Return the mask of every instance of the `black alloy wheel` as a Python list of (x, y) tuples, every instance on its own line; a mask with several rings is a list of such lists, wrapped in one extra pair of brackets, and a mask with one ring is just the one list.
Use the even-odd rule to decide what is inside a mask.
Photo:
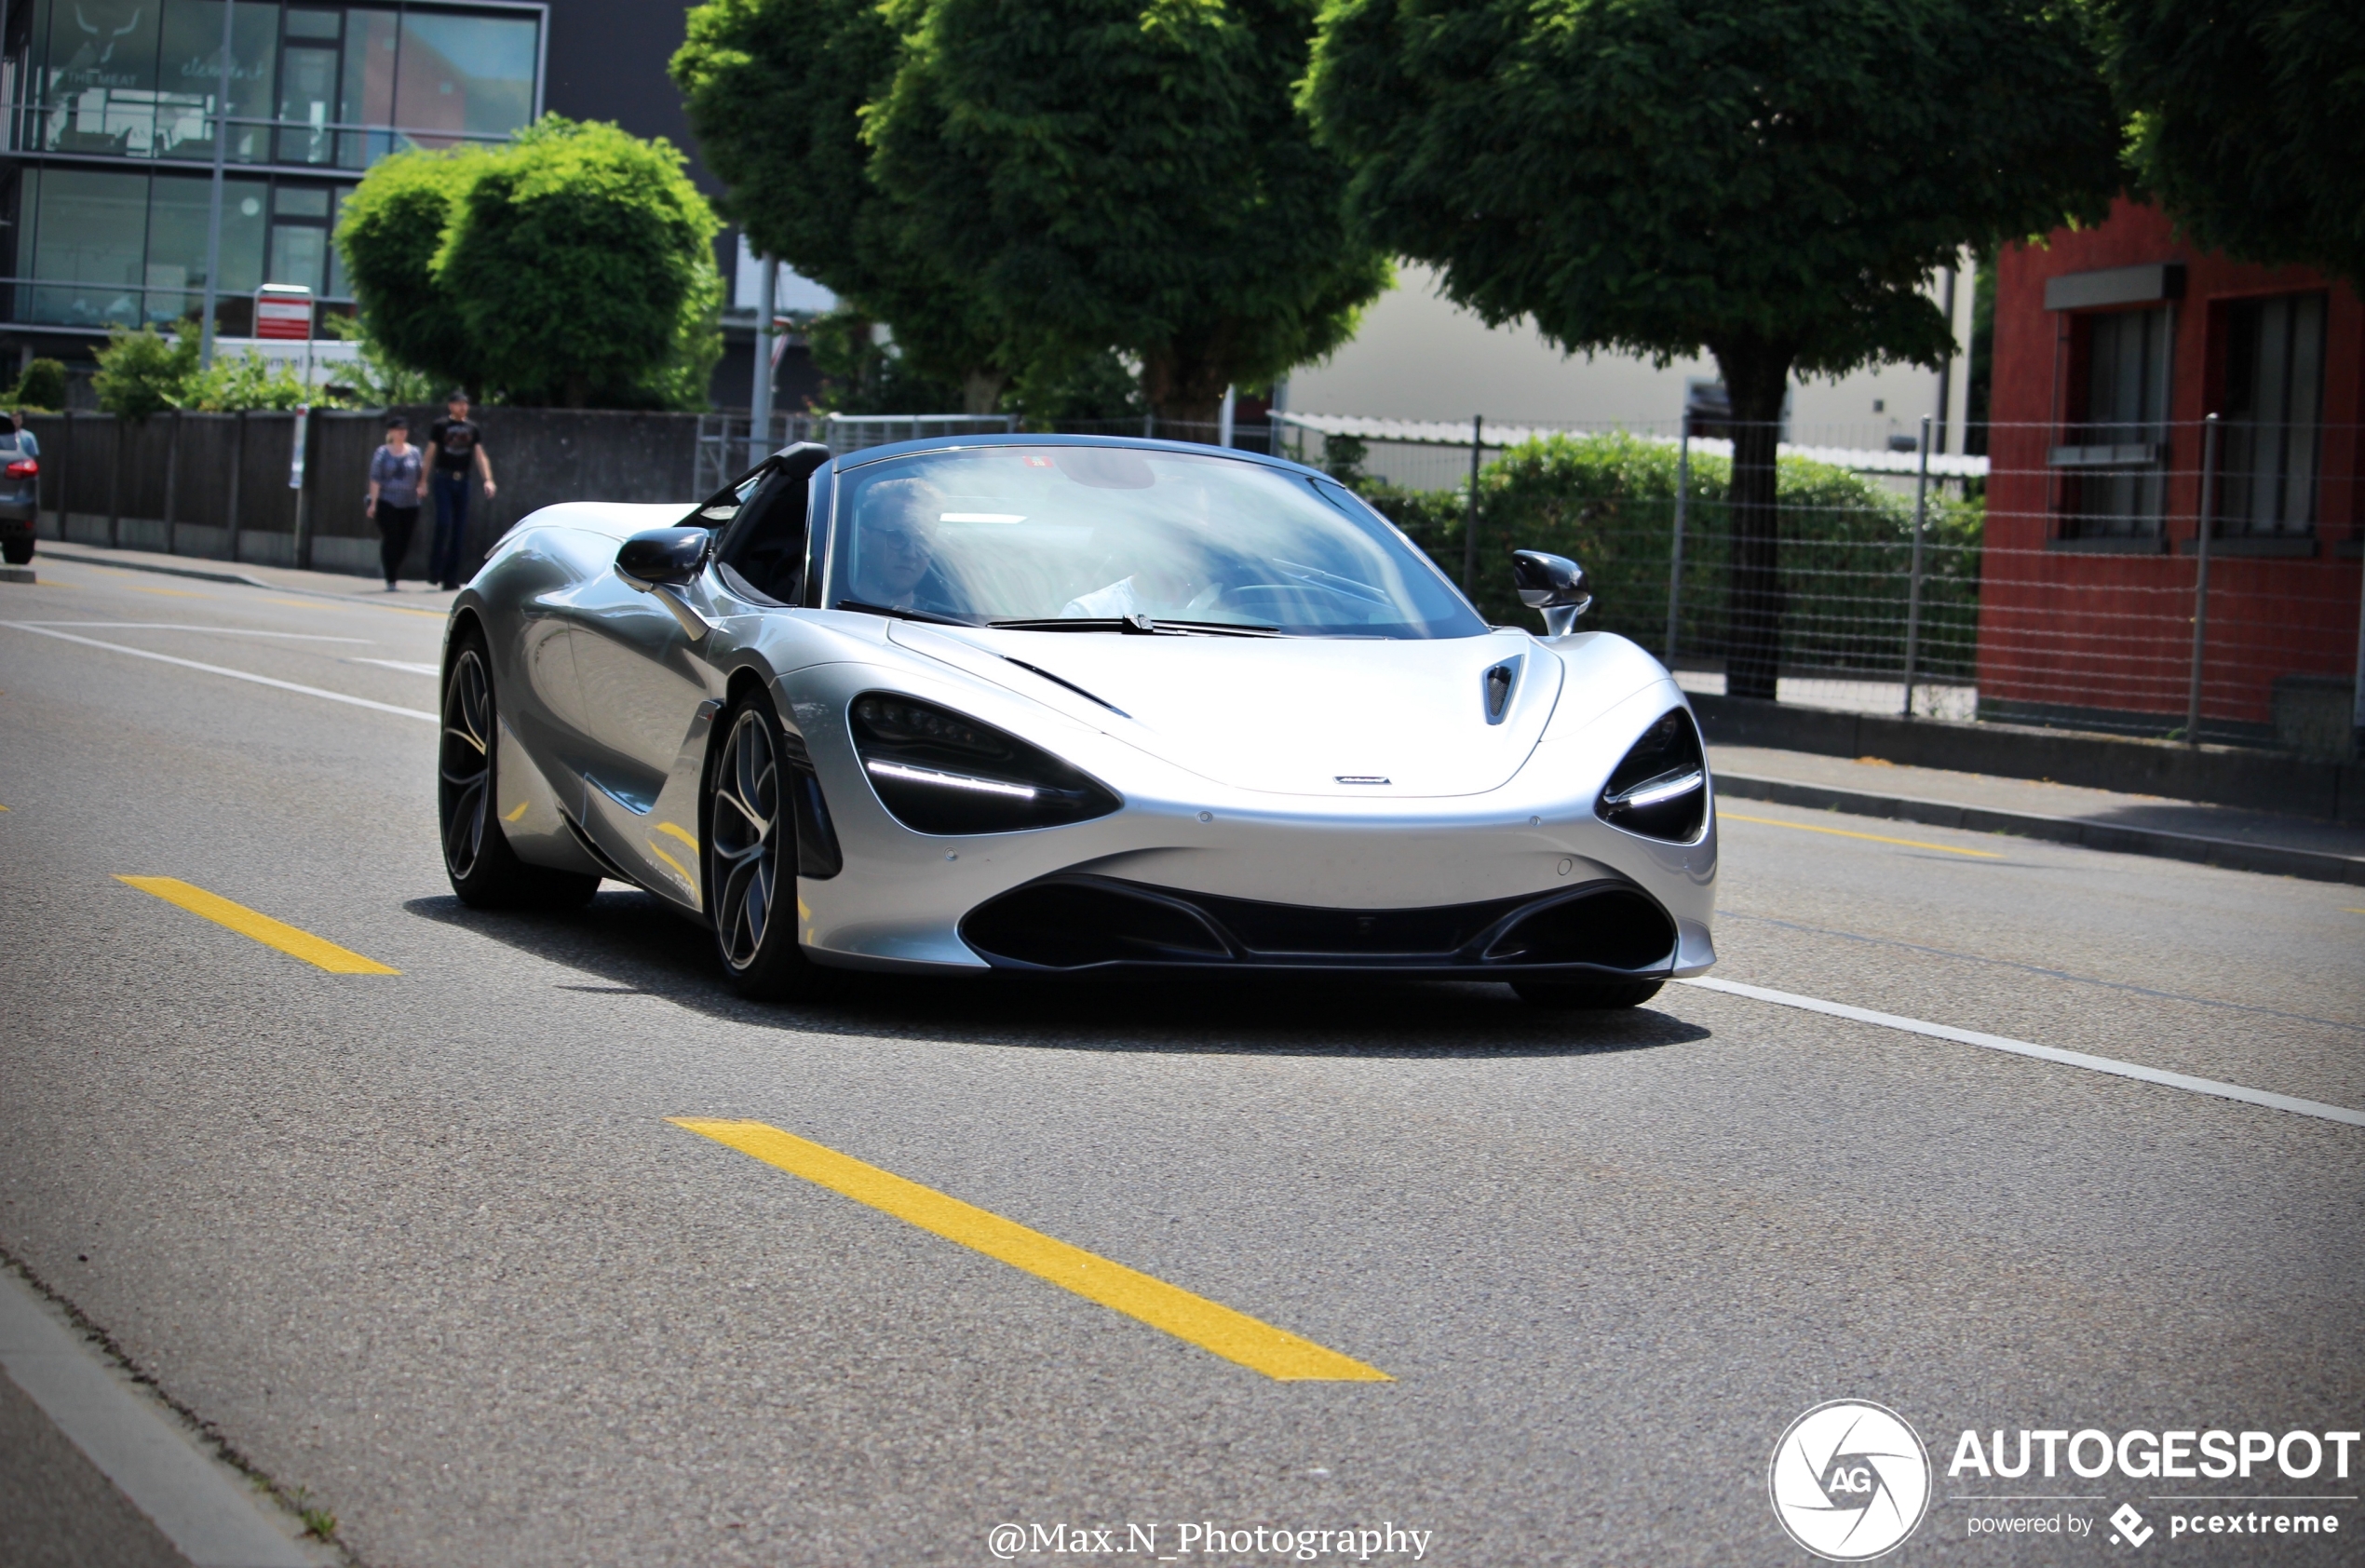
[(1523, 980), (1511, 982), (1515, 992), (1529, 1004), (1548, 1008), (1573, 1010), (1607, 1010), (1637, 1007), (1650, 1000), (1662, 989), (1663, 980), (1644, 980), (1626, 981), (1573, 982)]
[(579, 906), (596, 893), (599, 876), (530, 865), (518, 858), (496, 818), (497, 714), (489, 660), (481, 633), (471, 625), (453, 640), (447, 656), (439, 749), (439, 818), (447, 873), (456, 895), (474, 908)]
[(835, 972), (815, 966), (804, 955), (797, 939), (796, 841), (778, 720), (768, 696), (754, 691), (740, 697), (726, 713), (722, 745), (711, 771), (707, 809), (707, 893), (720, 956), (734, 988), (752, 999), (776, 1001), (815, 998), (828, 989)]

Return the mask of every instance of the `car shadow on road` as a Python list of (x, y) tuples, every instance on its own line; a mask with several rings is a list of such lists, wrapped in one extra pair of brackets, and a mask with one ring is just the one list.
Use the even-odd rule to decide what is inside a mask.
[(402, 907), (421, 918), (466, 929), (587, 976), (586, 982), (559, 981), (566, 991), (655, 995), (715, 1019), (750, 1026), (853, 1037), (939, 1039), (1039, 1049), (1364, 1055), (1539, 1056), (1637, 1050), (1705, 1039), (1711, 1031), (1649, 1007), (1604, 1011), (1560, 1011), (1526, 1005), (1504, 984), (1196, 973), (1172, 980), (1039, 979), (1007, 974), (955, 979), (849, 972), (827, 1003), (761, 1005), (737, 996), (723, 980), (710, 933), (671, 913), (650, 894), (611, 889), (575, 912), (518, 912), (473, 911), (451, 896), (411, 899)]

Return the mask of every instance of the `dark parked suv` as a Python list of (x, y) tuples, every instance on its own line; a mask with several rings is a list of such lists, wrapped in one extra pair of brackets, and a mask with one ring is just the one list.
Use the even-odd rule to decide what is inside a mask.
[(0, 468), (0, 559), (19, 566), (32, 561), (34, 554), (38, 488), (38, 461), (20, 451), (15, 432), (0, 427), (0, 462), (5, 462), (5, 468)]

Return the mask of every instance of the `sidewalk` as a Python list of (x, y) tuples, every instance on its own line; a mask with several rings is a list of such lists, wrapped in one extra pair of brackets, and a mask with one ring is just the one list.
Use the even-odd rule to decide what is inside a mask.
[(397, 593), (387, 594), (381, 581), (342, 573), (300, 570), (132, 549), (118, 549), (44, 539), (39, 543), (33, 567), (36, 572), (46, 562), (69, 563), (185, 577), (359, 602), (380, 602), (410, 609), (448, 610), (455, 596), (419, 581), (404, 580)]
[(2049, 783), (1760, 748), (1713, 745), (1709, 748), (1717, 791), (1726, 799), (1753, 800), (1977, 831), (1995, 831), (2316, 880), (2365, 884), (2365, 826)]

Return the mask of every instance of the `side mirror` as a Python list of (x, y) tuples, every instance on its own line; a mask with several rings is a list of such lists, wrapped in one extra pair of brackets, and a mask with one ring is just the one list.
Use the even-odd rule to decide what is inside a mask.
[(642, 532), (627, 539), (618, 550), (615, 564), (616, 572), (636, 588), (647, 592), (661, 585), (682, 586), (691, 581), (704, 566), (711, 542), (711, 534), (703, 528), (677, 527)]
[(1563, 557), (1533, 550), (1518, 550), (1513, 555), (1514, 576), (1520, 599), (1525, 606), (1542, 612), (1548, 638), (1567, 636), (1576, 620), (1594, 602), (1586, 572), (1577, 562)]

